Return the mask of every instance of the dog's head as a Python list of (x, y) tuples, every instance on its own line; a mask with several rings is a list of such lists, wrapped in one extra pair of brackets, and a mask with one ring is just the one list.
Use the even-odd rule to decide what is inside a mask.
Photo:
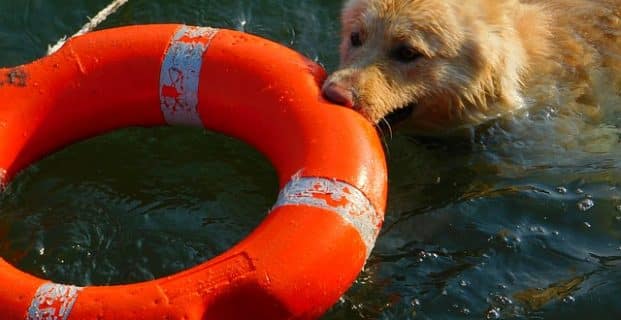
[(340, 68), (329, 77), (323, 87), (323, 95), (331, 101), (354, 108), (371, 121), (376, 122), (393, 113), (412, 113), (407, 117), (418, 130), (431, 131), (444, 130), (467, 124), (478, 123), (502, 113), (512, 105), (521, 105), (519, 94), (520, 77), (523, 67), (524, 51), (510, 21), (510, 5), (516, 5), (516, 0), (348, 0), (344, 6), (342, 14), (342, 42), (340, 47), (341, 61)]

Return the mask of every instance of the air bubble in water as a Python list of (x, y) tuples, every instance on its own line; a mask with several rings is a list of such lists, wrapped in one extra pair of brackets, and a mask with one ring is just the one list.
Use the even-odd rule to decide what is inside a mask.
[(595, 204), (593, 200), (589, 198), (586, 198), (582, 200), (577, 204), (579, 210), (585, 212), (589, 210), (594, 207)]
[(492, 308), (494, 309), (490, 309), (486, 314), (486, 319), (500, 319), (501, 315), (499, 310), (496, 308)]
[(532, 226), (528, 229), (532, 232), (543, 233), (545, 233), (545, 229), (543, 227), (539, 226)]

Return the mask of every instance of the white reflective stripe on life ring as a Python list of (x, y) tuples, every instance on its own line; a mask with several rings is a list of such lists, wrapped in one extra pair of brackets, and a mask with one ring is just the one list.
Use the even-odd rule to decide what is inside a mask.
[(173, 125), (203, 126), (198, 110), (198, 91), (203, 55), (207, 50), (212, 38), (217, 34), (218, 29), (207, 27), (198, 27), (182, 26), (175, 33), (167, 50), (162, 64), (160, 76), (160, 103), (162, 112), (167, 123)]
[(340, 181), (318, 177), (300, 177), (294, 176), (282, 189), (279, 194), (278, 199), (273, 209), (283, 206), (291, 205), (296, 206), (310, 206), (328, 210), (339, 214), (344, 220), (353, 225), (360, 235), (366, 246), (368, 257), (374, 246), (381, 227), (382, 221), (377, 214), (376, 210), (370, 201), (361, 190), (350, 184)]
[(58, 284), (49, 282), (41, 285), (37, 290), (29, 308), (28, 309), (26, 320), (66, 320), (69, 316), (74, 304), (77, 299), (78, 294), (83, 288), (74, 286)]

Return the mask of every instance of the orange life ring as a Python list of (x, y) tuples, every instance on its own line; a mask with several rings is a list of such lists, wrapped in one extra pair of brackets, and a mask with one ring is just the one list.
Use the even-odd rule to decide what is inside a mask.
[(318, 87), (326, 75), (321, 67), (297, 53), (272, 42), (240, 32), (178, 25), (150, 25), (125, 27), (91, 33), (71, 40), (56, 54), (23, 66), (0, 69), (0, 180), (4, 185), (20, 170), (42, 157), (75, 141), (123, 127), (177, 124), (200, 126), (242, 139), (264, 153), (277, 169), (281, 191), (275, 206), (261, 224), (242, 241), (221, 255), (180, 273), (146, 282), (125, 285), (80, 287), (58, 284), (26, 274), (0, 258), (0, 313), (3, 319), (279, 319), (318, 317), (338, 299), (356, 278), (372, 248), (383, 220), (387, 188), (386, 167), (381, 144), (373, 127), (350, 109), (332, 105), (322, 99)]

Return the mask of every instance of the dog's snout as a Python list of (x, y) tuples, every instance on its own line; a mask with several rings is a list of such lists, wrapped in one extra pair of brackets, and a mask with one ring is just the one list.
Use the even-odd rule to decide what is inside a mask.
[(345, 106), (351, 108), (354, 106), (353, 96), (353, 92), (351, 90), (340, 85), (337, 83), (331, 82), (326, 84), (323, 88), (322, 92), (325, 98), (334, 103)]

